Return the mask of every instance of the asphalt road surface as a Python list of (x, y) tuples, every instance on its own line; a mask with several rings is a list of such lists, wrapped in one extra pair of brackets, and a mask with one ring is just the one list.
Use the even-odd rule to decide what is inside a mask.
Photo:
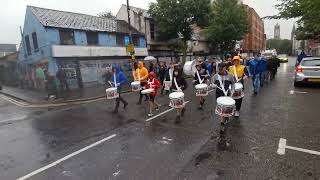
[(186, 100), (190, 100), (185, 117), (181, 124), (177, 125), (173, 123), (175, 112), (168, 110), (168, 95), (159, 96), (157, 100), (162, 104), (158, 117), (147, 122), (147, 116), (148, 106), (146, 102), (141, 106), (136, 105), (139, 95), (132, 93), (123, 95), (130, 104), (126, 110), (121, 109), (118, 115), (111, 114), (115, 102), (104, 100), (76, 106), (68, 106), (52, 108), (24, 108), (16, 106), (0, 98), (0, 180), (20, 179), (51, 180), (104, 180), (108, 179), (159, 180), (184, 180), (257, 179), (320, 180), (320, 155), (286, 149), (284, 156), (277, 153), (280, 138), (287, 139), (287, 146), (297, 147), (309, 150), (320, 151), (320, 101), (320, 88), (313, 87), (294, 88), (293, 83), (294, 60), (292, 57), (287, 64), (282, 64), (275, 80), (263, 87), (257, 96), (253, 96), (251, 82), (247, 82), (245, 86), (245, 96), (240, 118), (230, 120), (227, 137), (230, 146), (226, 148), (218, 148), (217, 141), (219, 126), (218, 117), (214, 114), (215, 102), (214, 91), (208, 96), (204, 110), (197, 110), (197, 100), (194, 94), (194, 88), (190, 85), (186, 93)]

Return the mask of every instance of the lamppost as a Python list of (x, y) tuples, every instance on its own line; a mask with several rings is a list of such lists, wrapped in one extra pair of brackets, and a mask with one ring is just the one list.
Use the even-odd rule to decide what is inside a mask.
[(131, 26), (130, 11), (129, 0), (127, 0), (127, 7), (128, 21), (129, 37), (129, 43), (127, 49), (131, 56), (132, 73), (132, 74), (134, 78), (134, 74), (135, 68), (134, 69), (135, 54), (133, 42), (132, 35)]

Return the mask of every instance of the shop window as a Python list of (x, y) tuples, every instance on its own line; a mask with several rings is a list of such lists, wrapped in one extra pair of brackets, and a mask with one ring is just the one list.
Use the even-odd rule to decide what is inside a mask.
[(121, 34), (117, 34), (116, 36), (116, 40), (117, 46), (121, 46), (121, 47), (125, 46), (124, 39), (125, 36)]
[(74, 36), (74, 32), (69, 30), (59, 30), (60, 40), (61, 45), (74, 45), (75, 43)]
[(154, 22), (150, 22), (150, 34), (151, 40), (155, 40), (155, 26)]

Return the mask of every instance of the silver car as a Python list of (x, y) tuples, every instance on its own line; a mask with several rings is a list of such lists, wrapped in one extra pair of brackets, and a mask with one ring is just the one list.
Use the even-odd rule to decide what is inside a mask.
[(319, 83), (320, 85), (320, 57), (308, 57), (306, 58), (305, 58), (300, 62), (296, 68), (295, 73), (295, 78), (294, 85), (297, 86), (298, 86), (304, 83)]

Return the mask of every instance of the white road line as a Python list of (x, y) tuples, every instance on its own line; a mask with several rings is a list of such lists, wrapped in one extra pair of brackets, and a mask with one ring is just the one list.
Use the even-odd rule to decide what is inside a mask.
[(107, 137), (90, 145), (83, 148), (75, 152), (60, 159), (48, 165), (41, 168), (26, 175), (16, 180), (25, 180), (29, 178), (46, 170), (59, 164), (64, 161), (69, 159), (85, 151), (98, 145), (115, 137), (116, 137), (116, 134), (114, 134), (112, 135)]
[(309, 92), (297, 91), (292, 90), (288, 92), (292, 95), (295, 94), (307, 94)]
[(280, 155), (284, 155), (285, 153), (285, 149), (289, 149), (293, 150), (307, 153), (316, 155), (320, 155), (320, 152), (312, 150), (305, 149), (291, 146), (288, 146), (286, 145), (287, 141), (286, 139), (280, 138), (277, 152)]

